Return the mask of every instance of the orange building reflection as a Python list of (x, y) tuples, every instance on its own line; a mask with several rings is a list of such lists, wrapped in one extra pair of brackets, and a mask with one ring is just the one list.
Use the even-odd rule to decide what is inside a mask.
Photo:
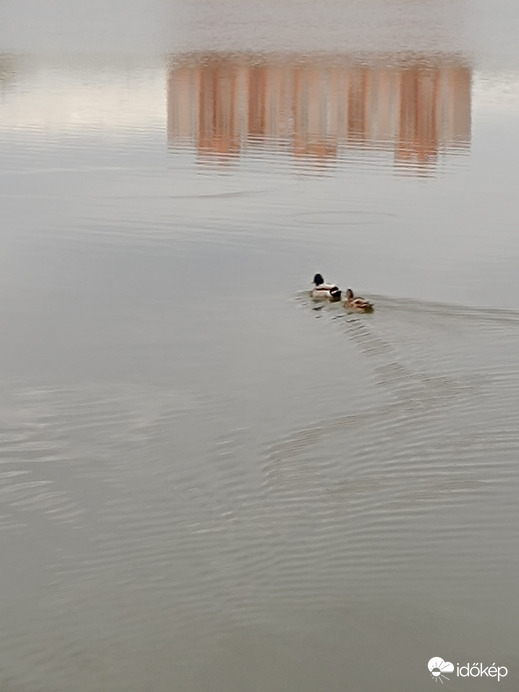
[(336, 159), (351, 149), (393, 150), (395, 164), (417, 172), (432, 169), (440, 155), (461, 152), (469, 148), (471, 133), (471, 70), (465, 63), (452, 57), (414, 58), (394, 66), (355, 63), (346, 56), (313, 59), (294, 56), (287, 58), (212, 54), (204, 56), (186, 56), (170, 68), (168, 82), (168, 139), (170, 146), (195, 146), (202, 161), (213, 159), (230, 161), (255, 144), (291, 151), (294, 156), (322, 163)]

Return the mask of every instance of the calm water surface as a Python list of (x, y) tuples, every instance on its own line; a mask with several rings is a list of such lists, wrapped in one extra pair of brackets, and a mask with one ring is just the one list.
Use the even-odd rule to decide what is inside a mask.
[[(415, 692), (433, 684), (426, 663), (432, 657), (508, 666), (499, 690), (517, 690), (519, 426), (519, 246), (516, 160), (519, 154), (519, 11), (513, 2), (454, 1), (266, 2), (132, 0), (128, 2), (0, 0), (0, 317), (0, 524), (1, 570), (0, 689), (7, 692), (362, 691)], [(309, 282), (316, 270), (376, 302), (374, 315), (350, 315), (339, 305), (317, 306), (308, 299)], [(489, 690), (499, 683), (489, 679), (469, 683)]]

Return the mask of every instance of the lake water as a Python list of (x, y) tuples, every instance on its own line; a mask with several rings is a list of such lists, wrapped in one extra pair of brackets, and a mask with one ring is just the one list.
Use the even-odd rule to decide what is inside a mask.
[[(518, 688), (519, 390), (519, 255), (517, 169), (519, 150), (519, 9), (512, 1), (429, 0), (280, 0), (132, 0), (128, 1), (0, 0), (0, 315), (0, 549), (0, 689), (4, 692), (219, 692), (412, 691), (430, 689), (435, 679), (426, 667), (430, 658), (508, 667), (508, 677), (467, 682), (481, 690)], [(315, 271), (375, 302), (373, 315), (349, 315), (340, 304), (316, 305), (307, 296)], [(464, 685), (453, 672), (445, 685)]]

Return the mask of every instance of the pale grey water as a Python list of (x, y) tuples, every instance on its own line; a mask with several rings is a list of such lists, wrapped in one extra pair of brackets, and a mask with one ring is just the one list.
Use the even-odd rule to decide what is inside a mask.
[[(379, 690), (405, 692), (432, 688), (428, 659), (507, 665), (507, 679), (466, 682), (481, 689), (517, 690), (519, 379), (519, 237), (516, 230), (519, 91), (518, 10), (513, 2), (337, 1), (102, 2), (2, 0), (0, 4), (0, 309), (3, 328), (0, 343), (0, 548), (0, 690), (9, 692), (256, 691)], [(305, 293), (316, 270), (374, 300), (374, 315), (348, 315), (339, 304), (316, 309)]]

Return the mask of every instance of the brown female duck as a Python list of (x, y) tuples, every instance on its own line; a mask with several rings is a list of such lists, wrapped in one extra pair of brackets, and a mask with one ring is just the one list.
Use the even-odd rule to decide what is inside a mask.
[(352, 289), (348, 288), (346, 292), (346, 300), (344, 304), (345, 308), (352, 311), (357, 312), (369, 313), (373, 311), (374, 308), (372, 303), (361, 297), (355, 297)]

